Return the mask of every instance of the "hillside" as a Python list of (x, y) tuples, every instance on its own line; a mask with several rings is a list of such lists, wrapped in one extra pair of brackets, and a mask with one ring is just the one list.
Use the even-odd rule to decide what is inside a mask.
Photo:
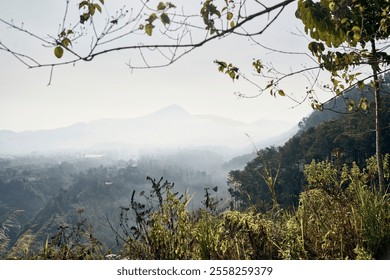
[[(279, 147), (273, 146), (260, 150), (257, 155), (251, 155), (239, 157), (232, 160), (226, 165), (231, 167), (246, 160), (246, 166), (230, 172), (229, 179), (230, 191), (236, 199), (241, 200), (244, 208), (251, 204), (255, 204), (264, 211), (269, 210), (272, 206), (271, 194), (265, 181), (259, 178), (259, 170), (265, 173), (264, 165), (269, 169), (270, 173), (275, 175), (279, 169), (280, 163), (280, 170), (275, 187), (279, 203), (284, 207), (296, 207), (299, 196), (307, 183), (304, 177), (304, 166), (314, 161), (329, 161), (341, 168), (344, 163), (350, 167), (354, 161), (359, 167), (364, 167), (367, 159), (375, 154), (375, 122), (374, 105), (372, 102), (367, 111), (359, 110), (337, 114), (337, 118), (332, 117), (335, 112), (315, 112), (307, 118), (300, 131), (283, 145)], [(384, 109), (382, 118), (383, 136), (383, 154), (390, 153), (390, 96), (385, 94), (382, 101)], [(325, 114), (324, 119), (331, 119), (326, 122), (318, 123), (320, 114)], [(358, 95), (356, 90), (354, 95)]]

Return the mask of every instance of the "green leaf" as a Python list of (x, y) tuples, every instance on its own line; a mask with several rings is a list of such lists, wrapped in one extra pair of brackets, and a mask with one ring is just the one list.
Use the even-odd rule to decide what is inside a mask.
[(358, 83), (357, 84), (359, 89), (362, 90), (365, 88), (365, 83), (362, 81), (358, 81)]
[(264, 67), (259, 59), (257, 60), (255, 60), (252, 64), (252, 65), (255, 69), (258, 74), (260, 74), (262, 70)]
[(95, 13), (96, 7), (94, 5), (90, 4), (89, 7), (89, 12), (91, 16), (92, 14), (92, 17)]
[(79, 9), (83, 8), (85, 6), (89, 5), (88, 1), (82, 1), (79, 5)]
[(355, 103), (354, 102), (353, 100), (350, 100), (348, 104), (348, 111), (352, 111), (354, 108)]
[(365, 97), (362, 97), (359, 102), (359, 106), (362, 110), (366, 111), (368, 107), (368, 103)]
[(165, 10), (166, 9), (166, 5), (162, 2), (160, 2), (157, 7), (157, 10), (162, 11), (160, 10)]
[(145, 25), (145, 31), (147, 35), (152, 36), (153, 28), (154, 28), (153, 24), (149, 23)]
[(154, 13), (153, 13), (149, 16), (148, 20), (151, 25), (157, 18), (158, 18), (156, 14)]
[(318, 111), (323, 111), (323, 105), (318, 103), (315, 105), (315, 106)]
[(279, 90), (278, 93), (280, 96), (285, 96), (285, 92), (283, 90)]
[(101, 13), (102, 13), (102, 9), (100, 5), (98, 4), (94, 4), (94, 7)]
[(228, 12), (226, 17), (228, 21), (229, 20), (230, 21), (233, 17), (234, 16), (232, 12)]
[(67, 46), (72, 45), (71, 40), (69, 38), (65, 38), (61, 41), (61, 45), (65, 47), (69, 47)]
[(226, 68), (227, 67), (227, 63), (222, 61), (216, 60), (215, 59), (214, 63), (218, 64), (223, 67)]
[(230, 27), (233, 28), (235, 27), (235, 22), (233, 21), (230, 22)]
[(57, 46), (54, 50), (54, 53), (57, 58), (61, 58), (63, 55), (64, 51), (62, 47), (61, 46)]
[(104, 0), (99, 0), (100, 2), (100, 3), (104, 5)]
[(273, 86), (274, 84), (274, 80), (271, 80), (267, 85), (265, 89), (265, 90)]
[(360, 33), (361, 31), (360, 27), (358, 26), (353, 26), (352, 29), (352, 31)]
[(175, 8), (177, 7), (173, 4), (169, 2), (167, 4), (169, 9), (170, 8)]
[(165, 13), (162, 13), (160, 17), (162, 22), (164, 25), (168, 24), (168, 25), (170, 24), (170, 20), (169, 16)]

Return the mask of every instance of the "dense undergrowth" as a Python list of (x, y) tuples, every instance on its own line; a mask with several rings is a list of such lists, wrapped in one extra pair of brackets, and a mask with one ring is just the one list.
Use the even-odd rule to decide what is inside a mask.
[[(56, 235), (47, 239), (46, 243), (38, 246), (39, 250), (31, 250), (35, 238), (27, 232), (22, 236), (11, 250), (7, 252), (7, 236), (4, 230), (0, 232), (0, 251), (4, 259), (104, 259), (108, 256), (123, 259), (317, 259), (367, 259), (388, 258), (390, 246), (390, 198), (388, 193), (380, 193), (376, 186), (376, 171), (375, 160), (369, 158), (365, 169), (360, 169), (357, 165), (336, 167), (332, 162), (313, 162), (305, 167), (305, 174), (307, 185), (299, 197), (299, 203), (295, 210), (285, 210), (280, 207), (275, 199), (273, 208), (266, 212), (261, 212), (254, 206), (238, 211), (233, 209), (221, 211), (218, 207), (218, 202), (207, 189), (203, 209), (196, 211), (189, 211), (187, 205), (191, 198), (186, 194), (180, 196), (174, 192), (173, 184), (151, 179), (152, 187), (149, 195), (136, 196), (134, 191), (129, 205), (120, 209), (120, 224), (110, 225), (119, 245), (115, 255), (94, 237), (93, 229), (83, 217), (82, 211), (79, 212), (79, 220), (76, 225), (59, 227)], [(386, 178), (389, 182), (389, 156), (385, 156)]]

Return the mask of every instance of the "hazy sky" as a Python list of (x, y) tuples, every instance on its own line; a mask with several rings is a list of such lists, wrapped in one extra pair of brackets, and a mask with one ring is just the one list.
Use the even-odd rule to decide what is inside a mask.
[[(144, 115), (171, 104), (177, 104), (192, 114), (213, 114), (247, 122), (251, 122), (261, 119), (273, 119), (297, 122), (312, 110), (307, 102), (291, 110), (295, 104), (285, 97), (272, 97), (267, 93), (255, 99), (239, 99), (233, 93), (238, 91), (250, 95), (257, 94), (257, 89), (245, 81), (234, 82), (217, 71), (217, 66), (212, 62), (216, 59), (230, 61), (239, 66), (246, 64), (248, 70), (253, 58), (260, 58), (264, 61), (282, 67), (286, 72), (289, 68), (296, 69), (303, 63), (302, 56), (296, 57), (272, 53), (257, 46), (242, 37), (232, 37), (211, 43), (191, 53), (168, 68), (152, 69), (132, 72), (125, 64), (131, 59), (137, 59), (138, 53), (123, 52), (115, 53), (100, 57), (89, 63), (78, 63), (74, 66), (68, 66), (55, 68), (51, 85), (47, 86), (50, 73), (50, 68), (28, 69), (9, 54), (0, 51), (0, 128), (14, 131), (44, 129), (65, 126), (78, 122), (104, 118), (113, 118), (134, 117)], [(65, 0), (35, 0), (0, 1), (0, 19), (13, 20), (17, 25), (23, 22), (24, 27), (42, 36), (49, 34), (55, 35), (62, 18)], [(294, 17), (295, 5), (294, 2), (272, 26), (258, 40), (265, 45), (283, 50), (306, 51), (307, 41), (290, 33), (302, 28), (300, 22)], [(44, 48), (36, 40), (20, 37), (16, 30), (11, 30), (0, 23), (0, 41), (9, 47), (14, 47), (20, 51), (38, 54), (46, 60), (54, 59), (53, 48)], [(288, 80), (288, 90), (299, 96), (303, 96), (306, 80), (301, 77)], [(106, 1), (107, 8), (112, 5), (111, 1)], [(133, 1), (122, 1), (130, 6)]]

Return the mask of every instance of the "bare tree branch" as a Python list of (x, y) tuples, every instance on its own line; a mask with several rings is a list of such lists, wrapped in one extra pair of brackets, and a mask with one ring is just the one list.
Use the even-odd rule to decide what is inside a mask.
[[(247, 24), (255, 19), (271, 13), (278, 10), (278, 12), (268, 23), (263, 29), (253, 34), (261, 34), (278, 18), (286, 6), (296, 0), (285, 0), (270, 6), (263, 5), (260, 1), (256, 1), (263, 9), (246, 16), (237, 15), (237, 22), (233, 25), (225, 29), (215, 29), (214, 35), (208, 31), (208, 27), (191, 23), (189, 19), (193, 18), (197, 20), (203, 18), (199, 15), (186, 15), (183, 9), (181, 13), (167, 13), (172, 19), (171, 23), (178, 26), (166, 26), (166, 30), (160, 34), (167, 39), (172, 41), (172, 43), (157, 43), (153, 44), (137, 43), (114, 46), (108, 46), (132, 35), (142, 34), (139, 26), (143, 26), (142, 19), (145, 14), (158, 12), (149, 1), (140, 1), (141, 5), (136, 13), (132, 8), (129, 16), (125, 7), (119, 11), (116, 16), (111, 17), (111, 20), (107, 20), (101, 32), (97, 30), (95, 19), (92, 17), (90, 25), (93, 33), (90, 50), (87, 54), (83, 55), (72, 49), (71, 46), (65, 45), (59, 40), (51, 36), (53, 40), (49, 41), (29, 31), (10, 22), (0, 19), (2, 23), (16, 30), (24, 33), (40, 41), (49, 46), (55, 47), (60, 45), (68, 52), (74, 55), (77, 58), (48, 63), (40, 62), (36, 59), (29, 57), (28, 61), (20, 61), (29, 68), (49, 67), (53, 67), (75, 63), (79, 61), (92, 61), (95, 57), (114, 52), (130, 50), (148, 50), (158, 50), (162, 56), (170, 62), (159, 65), (149, 65), (148, 63), (143, 67), (132, 66), (138, 68), (164, 67), (173, 63), (196, 48), (198, 48), (212, 41), (234, 34), (239, 34), (238, 30), (243, 28)], [(202, 39), (194, 41), (190, 29), (204, 30), (206, 36)], [(64, 14), (61, 25), (61, 33), (65, 28), (69, 11), (69, 0), (67, 0)], [(247, 2), (248, 1), (238, 1), (240, 14)], [(23, 55), (10, 49), (5, 49), (20, 59)], [(179, 37), (170, 35), (170, 33), (174, 33), (180, 30), (185, 30)], [(128, 16), (128, 20), (116, 28), (119, 22)], [(169, 58), (162, 50), (166, 48), (171, 55)], [(71, 30), (73, 31), (79, 24), (77, 22)], [(146, 62), (143, 56), (141, 56), (142, 60)], [(105, 44), (108, 47), (102, 49)], [(29, 61), (33, 61), (32, 65)], [(84, 35), (79, 35), (79, 38)]]

